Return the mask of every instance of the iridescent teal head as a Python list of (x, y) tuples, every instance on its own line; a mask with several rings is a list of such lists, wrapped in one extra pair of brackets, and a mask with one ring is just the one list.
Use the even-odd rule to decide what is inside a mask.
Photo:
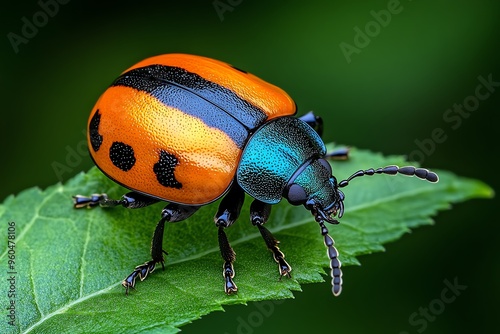
[(338, 183), (332, 172), (331, 166), (325, 159), (328, 155), (323, 158), (311, 159), (298, 169), (289, 181), (284, 191), (283, 195), (292, 205), (303, 205), (312, 212), (318, 222), (323, 221), (331, 223), (338, 223), (333, 217), (342, 218), (344, 211), (344, 194), (339, 188), (347, 186), (352, 179), (358, 177), (366, 175), (383, 174), (394, 175), (399, 173), (408, 176), (415, 176), (430, 182), (438, 182), (438, 175), (426, 169), (413, 167), (414, 166), (399, 167), (394, 165), (376, 169), (359, 170), (348, 178)]
[(343, 192), (339, 189), (336, 178), (332, 174), (332, 169), (329, 163), (323, 158), (316, 158), (308, 161), (296, 171), (285, 188), (283, 195), (292, 205), (303, 205), (312, 212), (316, 219), (334, 223), (335, 221), (332, 217), (338, 215), (339, 219), (343, 215), (344, 207), (343, 203), (344, 197)]

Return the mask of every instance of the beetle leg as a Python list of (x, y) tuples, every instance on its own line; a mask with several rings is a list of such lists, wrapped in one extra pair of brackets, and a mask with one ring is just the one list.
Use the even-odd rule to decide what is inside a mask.
[[(315, 115), (313, 111), (311, 111), (298, 118), (305, 122), (314, 129), (319, 136), (322, 137), (323, 131), (323, 119), (319, 116)], [(349, 148), (340, 148), (326, 154), (324, 158), (329, 158), (333, 160), (344, 160), (348, 159), (348, 154)]]
[(151, 255), (152, 259), (141, 265), (135, 267), (134, 271), (123, 280), (122, 283), (126, 290), (126, 294), (128, 294), (129, 289), (134, 287), (138, 276), (142, 282), (150, 273), (154, 271), (157, 263), (161, 263), (163, 270), (164, 268), (164, 261), (163, 254), (167, 254), (162, 248), (165, 222), (176, 222), (184, 220), (190, 217), (199, 207), (178, 205), (179, 204), (169, 203), (162, 211), (161, 218), (156, 227), (153, 236), (151, 246)]
[(300, 117), (298, 118), (301, 120), (305, 122), (313, 128), (318, 134), (321, 138), (323, 131), (323, 121), (321, 117), (316, 115), (315, 115), (313, 111), (311, 111)]
[(279, 242), (272, 234), (268, 229), (263, 226), (267, 221), (270, 215), (271, 209), (271, 205), (265, 203), (258, 200), (254, 200), (250, 207), (250, 215), (252, 224), (258, 228), (265, 242), (268, 249), (272, 252), (274, 260), (278, 263), (280, 278), (286, 275), (286, 276), (291, 277), (290, 273), (293, 268), (284, 260), (285, 256), (278, 246)]
[(121, 200), (109, 199), (107, 194), (93, 194), (89, 196), (85, 196), (79, 195), (73, 196), (74, 208), (92, 208), (97, 206), (106, 207), (114, 207), (120, 205), (126, 208), (130, 208), (132, 209), (145, 207), (158, 202), (159, 200), (151, 197), (134, 192), (130, 192), (122, 196)]
[(347, 148), (339, 148), (327, 153), (324, 158), (335, 160), (347, 160), (349, 157), (349, 149)]
[(218, 228), (218, 238), (221, 255), (224, 261), (223, 267), (224, 289), (225, 293), (229, 295), (237, 292), (238, 289), (233, 280), (235, 273), (233, 263), (235, 260), (235, 253), (230, 245), (225, 232), (224, 229), (232, 225), (239, 216), (244, 199), (244, 192), (235, 182), (228, 193), (222, 200), (219, 206), (217, 213), (214, 218), (215, 224)]
[(236, 285), (233, 280), (235, 274), (233, 264), (235, 260), (235, 253), (229, 243), (226, 235), (224, 231), (224, 227), (219, 226), (218, 231), (218, 238), (221, 255), (224, 260), (223, 268), (224, 288), (225, 293), (229, 295), (237, 292), (238, 289)]

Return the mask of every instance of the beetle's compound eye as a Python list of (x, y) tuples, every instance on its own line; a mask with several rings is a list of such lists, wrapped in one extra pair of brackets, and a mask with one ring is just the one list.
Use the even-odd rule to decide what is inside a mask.
[(290, 203), (290, 204), (294, 205), (298, 205), (303, 204), (305, 203), (307, 199), (307, 195), (303, 187), (299, 185), (294, 183), (288, 188), (288, 192), (286, 197)]

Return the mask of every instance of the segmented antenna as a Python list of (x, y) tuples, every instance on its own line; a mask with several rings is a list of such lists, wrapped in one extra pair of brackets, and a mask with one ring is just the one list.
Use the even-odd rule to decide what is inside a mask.
[(334, 240), (328, 235), (328, 230), (322, 221), (318, 221), (321, 229), (321, 233), (324, 237), (324, 242), (327, 249), (327, 254), (330, 260), (330, 264), (332, 281), (332, 292), (334, 296), (339, 296), (342, 290), (342, 276), (341, 263), (338, 257), (338, 252), (334, 245)]
[(413, 166), (409, 166), (399, 167), (395, 165), (390, 165), (392, 166), (388, 166), (376, 169), (371, 168), (366, 170), (360, 170), (351, 175), (350, 177), (345, 180), (341, 181), (338, 186), (339, 188), (347, 186), (351, 180), (357, 177), (364, 176), (366, 175), (371, 176), (375, 174), (382, 174), (395, 175), (399, 173), (408, 176), (415, 176), (421, 179), (426, 180), (430, 182), (438, 182), (439, 178), (437, 174), (433, 172), (423, 168), (418, 168)]

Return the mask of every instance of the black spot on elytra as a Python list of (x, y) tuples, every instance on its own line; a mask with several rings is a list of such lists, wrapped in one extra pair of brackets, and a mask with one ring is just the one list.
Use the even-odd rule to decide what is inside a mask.
[(94, 152), (98, 151), (101, 145), (103, 140), (103, 136), (99, 133), (99, 127), (101, 116), (100, 112), (99, 114), (99, 109), (97, 109), (92, 118), (89, 124), (89, 128), (88, 130), (89, 132), (90, 142)]
[(182, 184), (176, 180), (174, 173), (174, 169), (179, 163), (178, 159), (174, 155), (167, 152), (161, 149), (160, 153), (160, 157), (158, 162), (153, 165), (153, 170), (159, 183), (164, 186), (167, 187), (179, 189), (182, 188)]
[(121, 142), (113, 142), (109, 152), (109, 156), (113, 164), (120, 169), (124, 171), (130, 170), (134, 165), (136, 161), (133, 148), (130, 146)]

